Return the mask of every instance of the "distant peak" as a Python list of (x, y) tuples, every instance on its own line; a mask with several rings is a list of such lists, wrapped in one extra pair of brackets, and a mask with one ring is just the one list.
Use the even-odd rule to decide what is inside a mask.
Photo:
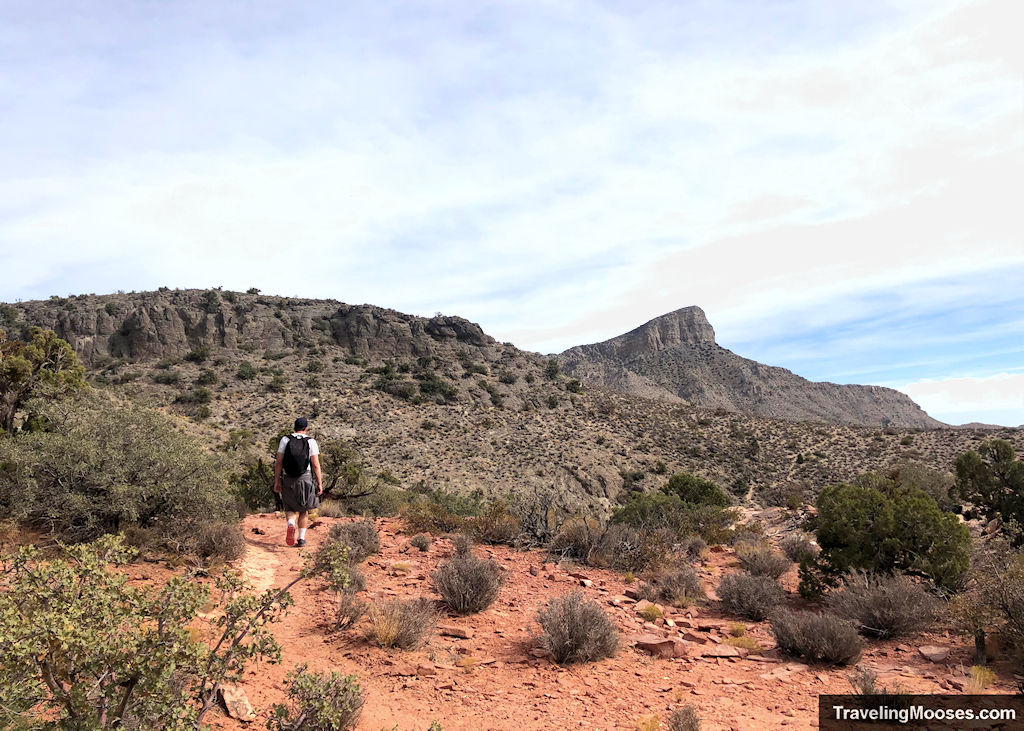
[(688, 306), (657, 317), (620, 337), (629, 341), (634, 348), (656, 351), (671, 348), (682, 344), (691, 345), (702, 343), (715, 343), (715, 333), (703, 310), (696, 306)]

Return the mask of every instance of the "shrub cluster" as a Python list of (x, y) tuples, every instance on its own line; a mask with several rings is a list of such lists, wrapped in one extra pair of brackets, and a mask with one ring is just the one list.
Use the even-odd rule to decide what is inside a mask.
[(421, 533), (412, 537), (409, 541), (410, 545), (422, 552), (428, 551), (431, 545), (431, 539), (425, 534)]
[(663, 601), (677, 607), (689, 606), (705, 598), (705, 593), (700, 579), (696, 571), (688, 565), (680, 565), (656, 577), (651, 584), (655, 598), (644, 596), (650, 601)]
[(323, 673), (308, 672), (308, 666), (304, 664), (299, 666), (287, 676), (289, 704), (275, 704), (268, 727), (271, 731), (292, 731), (301, 728), (321, 729), (325, 731), (343, 731), (355, 727), (364, 703), (364, 696), (355, 675), (343, 675), (337, 672)]
[(793, 562), (797, 564), (814, 561), (817, 557), (820, 550), (810, 537), (802, 533), (791, 533), (781, 540), (780, 546), (787, 557)]
[(866, 484), (851, 485), (843, 484), (826, 487), (818, 497), (817, 539), (821, 552), (813, 567), (807, 564), (801, 567), (801, 594), (813, 597), (823, 589), (837, 584), (841, 577), (853, 570), (886, 573), (897, 571), (913, 571), (927, 576), (940, 588), (954, 588), (968, 567), (969, 531), (954, 514), (943, 512), (932, 497), (917, 488), (907, 488), (874, 475), (865, 475), (859, 481)]
[(541, 643), (558, 663), (587, 662), (613, 656), (618, 650), (618, 632), (614, 624), (602, 608), (595, 601), (585, 599), (578, 590), (569, 594), (553, 598), (538, 612), (537, 619), (542, 628)]
[(225, 457), (211, 453), (205, 446), (179, 430), (174, 421), (156, 410), (121, 401), (106, 393), (92, 392), (67, 402), (47, 404), (39, 413), (49, 422), (48, 430), (23, 434), (0, 442), (0, 510), (5, 516), (30, 523), (69, 541), (88, 541), (104, 534), (136, 529), (154, 547), (188, 553), (216, 553), (222, 545), (230, 558), (236, 556), (239, 543), (227, 534), (238, 527), (239, 509), (229, 487)]
[(887, 575), (874, 576), (861, 572), (856, 572), (845, 579), (843, 590), (828, 595), (827, 601), (829, 606), (837, 615), (854, 623), (860, 633), (871, 637), (886, 638), (903, 636), (913, 632), (926, 630), (934, 619), (940, 602), (919, 583), (904, 575), (891, 576)]
[(745, 572), (725, 575), (716, 590), (725, 612), (758, 621), (765, 619), (785, 598), (785, 593), (775, 580), (762, 576), (755, 576)]
[(368, 518), (356, 521), (350, 521), (334, 524), (329, 531), (329, 540), (344, 542), (349, 548), (349, 559), (354, 563), (361, 562), (371, 555), (379, 553), (380, 549), (379, 533), (373, 520)]
[(742, 567), (749, 573), (756, 576), (762, 576), (777, 580), (791, 568), (792, 562), (786, 557), (778, 553), (767, 543), (756, 543), (744, 542), (736, 546), (736, 555)]
[(700, 719), (696, 708), (692, 705), (687, 705), (682, 708), (673, 710), (668, 719), (667, 726), (668, 731), (700, 731)]
[(830, 664), (852, 664), (861, 656), (862, 644), (854, 624), (832, 614), (808, 612), (793, 612), (783, 609), (772, 613), (770, 620), (770, 628), (779, 648), (782, 652), (814, 662), (822, 662)]
[(450, 610), (458, 614), (467, 614), (481, 611), (493, 603), (503, 582), (497, 563), (492, 560), (481, 560), (468, 550), (465, 554), (455, 556), (431, 574), (434, 587)]

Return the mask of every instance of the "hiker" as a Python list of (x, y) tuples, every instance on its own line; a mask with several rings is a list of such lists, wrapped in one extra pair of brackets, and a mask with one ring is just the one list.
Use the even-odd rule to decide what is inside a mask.
[[(308, 435), (308, 419), (300, 416), (294, 423), (294, 432), (280, 440), (276, 457), (274, 491), (280, 495), (287, 519), (286, 545), (301, 547), (305, 546), (305, 537), (308, 521), (308, 512), (318, 507), (323, 484), (319, 459), (319, 447), (316, 441)], [(297, 527), (299, 539), (294, 538)]]

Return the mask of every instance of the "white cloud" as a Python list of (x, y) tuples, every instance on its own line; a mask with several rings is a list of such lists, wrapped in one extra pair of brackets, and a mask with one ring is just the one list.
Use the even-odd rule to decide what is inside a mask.
[[(427, 4), (417, 12), (387, 2), (301, 9), (178, 3), (169, 17), (101, 18), (101, 6), (73, 34), (50, 12), (23, 26), (0, 22), (0, 43), (19, 64), (1, 80), (0, 94), (19, 98), (0, 122), (0, 270), (19, 273), (0, 281), (1, 299), (100, 289), (219, 285), (374, 303), (423, 314), (439, 310), (478, 319), (495, 337), (545, 352), (611, 336), (663, 312), (694, 303), (704, 307), (725, 340), (778, 337), (852, 319), (866, 303), (855, 295), (1022, 264), (1024, 256), (1017, 191), (1024, 188), (1021, 97), (1022, 47), (1016, 37), (1024, 7), (1014, 0), (838, 4), (825, 13), (819, 5), (652, 4), (645, 9), (573, 0), (555, 3)], [(906, 307), (925, 313), (952, 295), (918, 286)], [(287, 251), (307, 252), (309, 268), (287, 267)], [(869, 332), (852, 336), (850, 344), (887, 336)], [(984, 298), (983, 284), (961, 298)]]
[(974, 412), (1003, 412), (1008, 419), (999, 423), (1008, 426), (1016, 426), (1024, 423), (1021, 416), (1024, 411), (1024, 373), (1001, 373), (985, 377), (966, 377), (910, 383), (898, 389), (907, 394), (932, 415), (951, 413), (966, 414)]

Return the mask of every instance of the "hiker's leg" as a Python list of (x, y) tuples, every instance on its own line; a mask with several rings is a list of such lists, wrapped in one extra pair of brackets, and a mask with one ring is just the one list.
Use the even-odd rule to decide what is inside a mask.
[(308, 525), (308, 512), (299, 512), (298, 515), (298, 527), (300, 531), (304, 531)]

